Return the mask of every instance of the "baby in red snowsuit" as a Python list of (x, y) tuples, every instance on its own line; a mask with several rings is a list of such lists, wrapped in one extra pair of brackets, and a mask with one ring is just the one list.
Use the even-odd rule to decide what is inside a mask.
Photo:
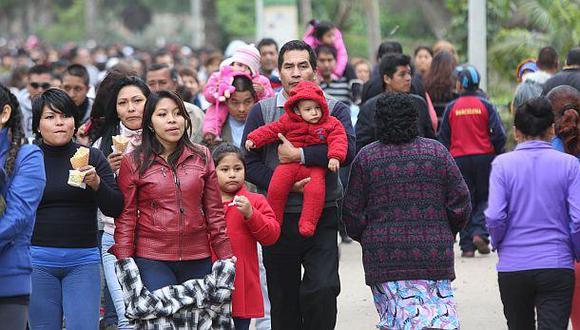
[[(289, 97), (284, 105), (285, 112), (278, 121), (260, 127), (248, 134), (245, 146), (248, 150), (261, 147), (278, 140), (278, 134), (284, 135), (297, 148), (318, 144), (328, 144), (328, 169), (334, 172), (338, 171), (340, 165), (346, 158), (348, 143), (345, 130), (341, 122), (336, 118), (329, 115), (329, 109), (322, 90), (315, 82), (304, 81), (297, 84), (290, 92)], [(308, 237), (314, 234), (325, 203), (325, 182), (326, 168), (305, 166), (299, 163), (278, 164), (275, 170), (268, 188), (268, 194), (267, 198), (279, 222), (282, 223), (284, 210), (288, 196), (294, 183), (310, 176), (311, 180), (304, 187), (302, 212), (298, 224), (299, 231), (302, 236)]]

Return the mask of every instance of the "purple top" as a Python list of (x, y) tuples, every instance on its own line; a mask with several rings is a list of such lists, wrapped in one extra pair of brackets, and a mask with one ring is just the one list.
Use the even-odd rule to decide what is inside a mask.
[(528, 141), (518, 145), (514, 151), (496, 157), (492, 164), (488, 205), (485, 215), (493, 246), (497, 249), (499, 257), (497, 268), (498, 272), (505, 272), (547, 268), (573, 268), (574, 257), (580, 257), (580, 165), (577, 158), (553, 149), (551, 143), (540, 141)]

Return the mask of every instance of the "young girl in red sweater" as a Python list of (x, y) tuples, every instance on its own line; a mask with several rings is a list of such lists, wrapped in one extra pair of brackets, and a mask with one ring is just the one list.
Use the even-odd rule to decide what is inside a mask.
[(245, 184), (245, 161), (240, 149), (230, 144), (223, 144), (214, 149), (213, 156), (225, 211), (226, 231), (231, 242), (233, 253), (237, 257), (236, 271), (232, 301), (232, 313), (236, 330), (245, 330), (249, 329), (251, 318), (259, 318), (264, 316), (264, 307), (260, 285), (257, 248), (257, 242), (263, 245), (272, 245), (278, 240), (280, 233), (280, 226), (273, 211), (264, 196), (247, 191)]

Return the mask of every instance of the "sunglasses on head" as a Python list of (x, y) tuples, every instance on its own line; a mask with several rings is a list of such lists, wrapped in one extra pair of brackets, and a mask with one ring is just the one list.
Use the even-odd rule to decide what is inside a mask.
[(30, 85), (33, 89), (36, 89), (41, 88), (45, 90), (50, 88), (51, 86), (51, 84), (49, 83), (43, 83), (31, 82)]

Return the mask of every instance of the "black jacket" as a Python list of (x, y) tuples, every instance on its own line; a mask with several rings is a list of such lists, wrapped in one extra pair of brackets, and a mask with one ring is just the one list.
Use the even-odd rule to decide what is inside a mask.
[[(383, 95), (382, 93), (369, 100), (361, 107), (355, 129), (356, 137), (356, 147), (357, 153), (365, 146), (377, 140), (375, 115), (376, 111), (376, 103), (379, 97)], [(436, 139), (431, 121), (427, 105), (423, 98), (413, 94), (408, 94), (413, 97), (419, 116), (417, 123), (419, 136), (432, 139)]]
[(573, 68), (565, 69), (561, 71), (545, 82), (543, 88), (542, 95), (546, 95), (554, 88), (558, 86), (564, 85), (568, 85), (573, 87), (580, 91), (580, 67), (575, 67)]

